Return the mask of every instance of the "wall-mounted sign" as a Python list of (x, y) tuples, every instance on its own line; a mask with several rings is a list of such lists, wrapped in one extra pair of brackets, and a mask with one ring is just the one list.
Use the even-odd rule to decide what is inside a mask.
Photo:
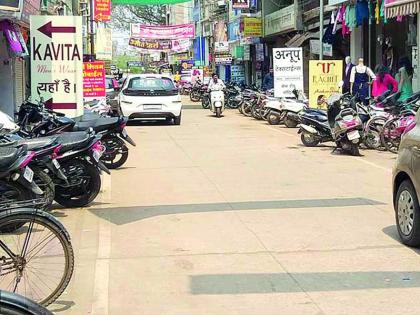
[(264, 44), (257, 44), (255, 45), (256, 55), (256, 61), (264, 61)]
[(110, 21), (111, 13), (111, 1), (109, 0), (95, 0), (94, 3), (94, 15), (95, 21), (104, 22), (106, 22)]
[(243, 36), (246, 37), (258, 37), (262, 36), (262, 22), (261, 18), (249, 17), (245, 17), (243, 21)]
[(157, 26), (141, 24), (137, 23), (131, 23), (131, 37), (147, 39), (173, 39), (175, 40), (181, 38), (194, 38), (195, 32), (195, 28), (194, 24), (167, 25), (161, 25)]
[(186, 39), (180, 38), (182, 39), (172, 40), (171, 45), (171, 50), (174, 52), (184, 52), (188, 51), (191, 47), (191, 43), (190, 39)]
[(104, 62), (98, 61), (94, 62), (87, 62), (83, 63), (83, 97), (87, 98), (106, 97), (105, 80), (105, 66)]
[(240, 38), (240, 20), (238, 19), (228, 24), (228, 37), (230, 41), (234, 41)]
[(42, 16), (31, 16), (30, 20), (31, 64), (31, 94), (33, 99), (38, 100), (42, 97), (48, 108), (63, 112), (71, 117), (83, 115), (83, 53), (82, 30), (82, 16), (52, 16), (44, 15)]
[(244, 51), (243, 60), (246, 61), (250, 61), (251, 59), (250, 49), (250, 45), (244, 45), (243, 48), (244, 46)]
[(275, 34), (282, 33), (293, 30), (297, 30), (301, 27), (301, 23), (297, 13), (297, 5), (293, 4), (289, 6), (274, 12), (265, 16), (264, 23), (265, 26), (264, 30), (265, 36), (267, 36)]
[(294, 97), (293, 90), (302, 91), (304, 90), (303, 81), (303, 52), (301, 47), (297, 48), (273, 48), (274, 82), (274, 93), (275, 97)]
[(249, 1), (247, 0), (232, 0), (232, 8), (235, 9), (244, 9), (249, 8)]
[[(310, 40), (310, 52), (313, 54), (319, 55), (320, 51), (319, 46), (320, 48), (319, 41), (320, 40)], [(332, 56), (333, 54), (333, 49), (332, 45), (327, 43), (323, 43), (323, 55), (326, 56)]]
[(343, 69), (343, 62), (340, 60), (309, 60), (309, 106), (315, 108), (326, 109), (326, 104), (325, 100), (333, 94), (336, 93), (341, 93), (341, 87), (339, 87), (339, 83), (342, 79)]
[(160, 50), (167, 50), (171, 49), (171, 41), (167, 40), (146, 40), (135, 38), (130, 38), (129, 41), (129, 45), (134, 47), (143, 49)]
[(215, 55), (214, 60), (215, 58), (215, 63), (219, 65), (228, 65), (232, 63), (232, 56), (229, 54), (225, 54), (221, 55)]
[(143, 62), (139, 61), (128, 61), (127, 63), (127, 67), (143, 67), (144, 63), (143, 65)]
[(214, 45), (214, 51), (217, 52), (228, 52), (229, 50), (229, 44), (226, 40), (225, 42), (215, 42)]
[(240, 83), (245, 81), (245, 70), (243, 65), (232, 65), (231, 68), (231, 81)]

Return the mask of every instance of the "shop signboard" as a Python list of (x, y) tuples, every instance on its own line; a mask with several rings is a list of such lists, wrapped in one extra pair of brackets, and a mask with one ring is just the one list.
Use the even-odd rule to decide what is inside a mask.
[(243, 46), (244, 48), (244, 53), (243, 60), (245, 61), (249, 61), (251, 60), (250, 49), (250, 45), (245, 45)]
[(180, 38), (182, 39), (172, 40), (171, 43), (171, 50), (174, 52), (184, 52), (189, 51), (189, 50), (191, 47), (191, 43), (190, 39), (186, 39)]
[(235, 9), (245, 9), (249, 8), (249, 0), (232, 0), (232, 8)]
[(230, 41), (234, 41), (239, 39), (240, 37), (240, 20), (238, 19), (234, 21), (229, 23), (228, 26), (228, 38)]
[(83, 98), (100, 98), (106, 96), (105, 81), (105, 66), (104, 62), (100, 61), (94, 62), (83, 62)]
[(262, 22), (261, 18), (255, 17), (244, 17), (243, 24), (243, 36), (246, 37), (261, 37), (262, 35)]
[(171, 45), (171, 41), (167, 40), (150, 40), (135, 38), (131, 37), (129, 40), (129, 45), (137, 48), (155, 50), (168, 50), (172, 47)]
[(127, 67), (143, 67), (144, 65), (144, 63), (140, 61), (128, 61), (127, 63)]
[(215, 42), (214, 46), (214, 50), (216, 53), (221, 52), (228, 52), (229, 50), (229, 44), (226, 40), (225, 42)]
[(195, 25), (192, 23), (187, 24), (171, 25), (148, 25), (136, 23), (131, 23), (131, 37), (146, 39), (171, 39), (175, 40), (181, 38), (194, 38), (195, 34)]
[(112, 60), (112, 32), (111, 28), (98, 27), (96, 30), (96, 44), (95, 48), (96, 58), (99, 60)]
[(297, 48), (273, 48), (274, 82), (274, 93), (275, 97), (293, 97), (293, 90), (303, 91), (304, 87), (303, 76), (303, 52), (301, 47)]
[(19, 11), (20, 7), (20, 0), (0, 0), (0, 10), (11, 11), (15, 11), (15, 12)]
[(301, 26), (300, 19), (298, 18), (298, 14), (297, 5), (293, 4), (289, 6), (274, 12), (265, 16), (264, 21), (264, 35), (267, 36), (275, 34), (282, 33), (294, 30), (298, 30)]
[(34, 101), (38, 101), (42, 98), (45, 102), (47, 108), (62, 112), (71, 117), (79, 116), (83, 114), (83, 54), (82, 31), (82, 16), (52, 16), (44, 15), (42, 16), (31, 16), (30, 20), (31, 66), (31, 94)]
[(325, 101), (333, 94), (342, 92), (338, 82), (342, 81), (343, 69), (343, 62), (340, 60), (309, 60), (309, 106), (314, 108), (325, 109), (327, 108)]
[(220, 55), (215, 55), (215, 63), (219, 65), (228, 65), (232, 63), (232, 56), (229, 54), (224, 54)]
[(244, 57), (244, 47), (242, 46), (235, 46), (234, 49), (234, 58), (241, 59), (245, 58)]
[(94, 15), (95, 21), (102, 22), (109, 22), (111, 18), (111, 0), (95, 0), (94, 3)]
[(233, 82), (237, 82), (240, 83), (245, 81), (245, 73), (244, 66), (242, 65), (232, 65), (231, 68), (231, 79)]

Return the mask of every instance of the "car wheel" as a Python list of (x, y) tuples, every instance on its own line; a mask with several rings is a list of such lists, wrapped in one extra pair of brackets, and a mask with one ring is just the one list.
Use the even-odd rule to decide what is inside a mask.
[(395, 201), (396, 223), (399, 235), (404, 244), (412, 247), (416, 247), (420, 246), (420, 208), (415, 188), (410, 180), (405, 180), (400, 185), (397, 192)]
[(174, 118), (174, 125), (180, 125), (181, 123), (181, 113), (180, 115)]

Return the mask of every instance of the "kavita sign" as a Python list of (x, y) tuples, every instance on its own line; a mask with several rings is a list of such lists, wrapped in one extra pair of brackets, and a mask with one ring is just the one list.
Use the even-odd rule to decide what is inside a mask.
[(34, 100), (44, 100), (48, 108), (62, 112), (71, 117), (83, 115), (83, 57), (82, 34), (82, 17), (74, 16), (30, 16), (31, 52), (31, 95)]

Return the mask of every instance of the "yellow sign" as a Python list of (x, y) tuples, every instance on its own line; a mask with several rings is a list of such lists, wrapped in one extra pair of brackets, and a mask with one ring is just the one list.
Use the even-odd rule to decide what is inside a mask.
[(262, 36), (262, 22), (261, 18), (257, 18), (245, 17), (244, 20), (244, 25), (243, 36), (246, 37), (258, 37)]
[(309, 106), (313, 108), (327, 109), (326, 99), (334, 93), (341, 93), (341, 88), (339, 84), (342, 79), (343, 69), (343, 62), (340, 60), (310, 60), (309, 65)]

